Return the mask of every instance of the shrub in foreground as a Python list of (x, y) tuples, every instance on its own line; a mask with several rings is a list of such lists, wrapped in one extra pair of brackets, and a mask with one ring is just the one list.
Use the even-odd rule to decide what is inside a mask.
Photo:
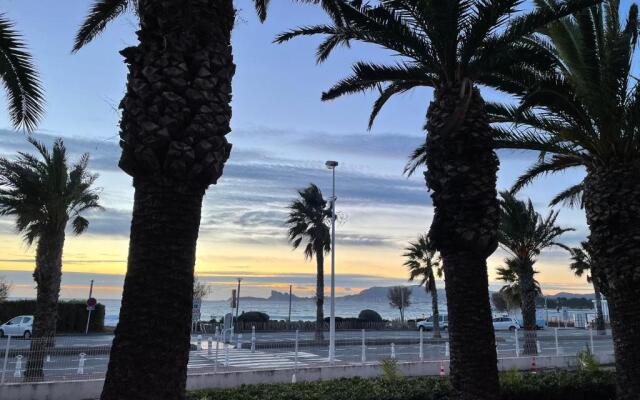
[(239, 316), (238, 316), (237, 320), (241, 322), (268, 322), (270, 319), (269, 315), (265, 313), (256, 311), (250, 311), (248, 312), (244, 312)]
[[(241, 386), (237, 388), (194, 392), (190, 394), (189, 400), (212, 400), (216, 399), (235, 400), (446, 400), (451, 398), (451, 387), (447, 379), (436, 377), (420, 377), (418, 378), (400, 378), (391, 380), (383, 378), (369, 380), (358, 378), (290, 384), (256, 385)], [(615, 400), (615, 386), (613, 373), (608, 371), (588, 372), (557, 371), (541, 372), (537, 374), (527, 373), (504, 373), (501, 379), (502, 392), (500, 400), (565, 400), (569, 399), (592, 400)]]
[(367, 309), (363, 309), (359, 314), (357, 319), (369, 322), (381, 322), (382, 318), (380, 314), (373, 310)]

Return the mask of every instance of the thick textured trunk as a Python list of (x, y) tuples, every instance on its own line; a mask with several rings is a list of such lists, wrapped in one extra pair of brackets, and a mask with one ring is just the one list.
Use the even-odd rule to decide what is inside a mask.
[(597, 280), (593, 279), (594, 292), (596, 313), (596, 328), (599, 335), (606, 335), (606, 326), (603, 313), (602, 302), (602, 296), (597, 284)]
[(180, 193), (171, 188), (136, 182), (136, 186), (127, 271), (118, 326), (115, 332), (102, 399), (182, 399), (185, 395), (187, 365), (190, 347), (190, 330), (194, 265), (203, 193)]
[(523, 319), (524, 337), (524, 350), (523, 354), (532, 355), (537, 354), (537, 342), (536, 319), (536, 296), (537, 294), (533, 275), (534, 271), (529, 261), (519, 261), (521, 264), (519, 268), (520, 293), (521, 297), (521, 310)]
[(427, 115), (427, 171), (425, 175), (428, 188), (433, 191), (434, 218), (429, 235), (435, 246), (442, 256), (446, 282), (449, 336), (451, 347), (451, 381), (460, 399), (495, 399), (499, 392), (496, 350), (488, 288), (488, 280), (486, 259), (497, 249), (497, 231), (499, 218), (496, 185), (498, 160), (493, 148), (492, 135), (479, 91), (468, 82), (458, 85), (437, 87)]
[(47, 349), (54, 345), (57, 320), (57, 309), (60, 290), (62, 271), (62, 257), (65, 238), (64, 227), (39, 238), (36, 253), (36, 266), (33, 276), (37, 286), (36, 308), (34, 319), (31, 345), (25, 375), (28, 380), (38, 380), (43, 377), (43, 364)]
[(587, 219), (591, 232), (589, 240), (593, 250), (593, 261), (592, 274), (601, 282), (606, 282), (606, 291), (610, 314), (616, 360), (616, 375), (619, 400), (640, 399), (640, 316), (640, 166), (620, 164), (605, 167), (589, 167), (585, 183), (585, 192), (584, 196)]
[(323, 334), (324, 322), (324, 255), (321, 248), (320, 250), (316, 252), (317, 273), (316, 282), (316, 316), (315, 339), (321, 342), (324, 338)]
[(433, 338), (441, 338), (441, 335), (439, 321), (439, 314), (438, 299), (437, 288), (435, 284), (435, 280), (432, 272), (431, 274), (429, 284), (429, 291), (431, 295), (432, 304), (433, 326)]
[(121, 51), (129, 68), (126, 94), (122, 102), (120, 167), (134, 178), (135, 196), (128, 264), (119, 322), (115, 335), (102, 399), (182, 399), (185, 395), (192, 299), (193, 273), (202, 199), (205, 190), (221, 176), (231, 148), (225, 137), (230, 130), (231, 108), (231, 81), (235, 71), (230, 42), (235, 16), (232, 0), (138, 0), (138, 12), (140, 19), (139, 44)]

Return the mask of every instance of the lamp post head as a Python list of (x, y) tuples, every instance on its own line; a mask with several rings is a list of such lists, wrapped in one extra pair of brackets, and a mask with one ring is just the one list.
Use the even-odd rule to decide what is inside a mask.
[(326, 161), (325, 166), (329, 169), (334, 169), (338, 166), (338, 162), (337, 161), (333, 161), (329, 160), (330, 161)]

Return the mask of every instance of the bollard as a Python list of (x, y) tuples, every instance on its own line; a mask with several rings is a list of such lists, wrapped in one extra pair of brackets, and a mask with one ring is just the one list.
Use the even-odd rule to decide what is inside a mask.
[(393, 343), (391, 343), (391, 353), (390, 357), (391, 359), (395, 359), (396, 357), (395, 348), (395, 344)]
[(198, 335), (197, 338), (197, 350), (202, 350), (202, 335)]
[(542, 350), (541, 352), (541, 345), (539, 340), (537, 340), (536, 343), (537, 349), (537, 353), (540, 354), (541, 354)]
[(238, 349), (242, 348), (241, 347), (241, 341), (243, 336), (242, 334), (238, 334), (236, 337), (236, 344), (235, 348)]
[(531, 367), (533, 375), (534, 374), (536, 374), (536, 357), (534, 356), (533, 355), (532, 360)]
[(80, 353), (80, 357), (77, 372), (77, 374), (80, 375), (84, 374), (84, 369), (86, 353)]
[(422, 361), (424, 360), (423, 337), (423, 329), (424, 328), (420, 327), (419, 334), (419, 360)]
[(444, 364), (444, 363), (441, 359), (440, 368), (440, 376), (443, 377), (446, 375), (445, 373)]
[(256, 345), (256, 339), (255, 330), (255, 326), (252, 326), (251, 346), (251, 353), (255, 353)]
[(299, 330), (296, 330), (295, 337), (295, 344), (294, 363), (294, 378), (295, 376), (295, 371), (297, 371), (298, 365), (298, 358), (299, 334)]
[(224, 367), (228, 367), (229, 365), (229, 349), (230, 345), (224, 344), (225, 353), (224, 366)]
[(555, 337), (556, 355), (558, 356), (560, 355), (560, 351), (558, 337), (558, 329), (556, 326), (555, 331), (554, 333)]
[(212, 353), (212, 347), (213, 339), (210, 335), (207, 340), (207, 354), (210, 356)]
[(220, 342), (219, 339), (218, 335), (216, 335), (216, 345), (215, 354), (214, 369), (214, 373), (217, 372), (218, 363), (219, 347)]
[(445, 345), (445, 355), (448, 359), (450, 356), (450, 346), (449, 342), (446, 342)]
[(361, 355), (361, 361), (363, 365), (365, 364), (366, 360), (366, 350), (365, 333), (365, 329), (362, 329), (362, 336)]
[(593, 333), (593, 329), (590, 325), (589, 329), (590, 339), (590, 348), (591, 354), (595, 354), (594, 344)]
[(232, 344), (233, 342), (234, 333), (234, 329), (233, 325), (230, 329), (229, 339), (229, 343)]
[(514, 329), (515, 339), (515, 347), (516, 357), (518, 357), (520, 356), (519, 347), (518, 330), (518, 328), (516, 328)]
[(21, 355), (17, 355), (16, 358), (16, 363), (14, 375), (15, 378), (18, 378), (22, 377), (22, 360), (23, 356)]

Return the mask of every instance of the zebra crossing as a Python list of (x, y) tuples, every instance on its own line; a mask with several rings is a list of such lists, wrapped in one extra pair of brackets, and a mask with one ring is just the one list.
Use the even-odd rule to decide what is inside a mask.
[(253, 352), (249, 349), (240, 348), (236, 348), (230, 345), (225, 348), (223, 344), (219, 342), (218, 349), (217, 359), (214, 341), (211, 353), (207, 349), (191, 351), (188, 367), (189, 371), (193, 372), (205, 370), (233, 368), (248, 369), (270, 369), (303, 367), (315, 364), (321, 364), (329, 362), (328, 358), (320, 355), (303, 351), (297, 351), (297, 362), (296, 360), (296, 351), (276, 352), (269, 352), (257, 350)]

